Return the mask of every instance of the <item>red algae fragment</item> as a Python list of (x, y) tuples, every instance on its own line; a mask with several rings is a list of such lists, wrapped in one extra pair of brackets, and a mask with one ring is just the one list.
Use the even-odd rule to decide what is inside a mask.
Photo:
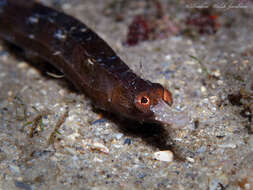
[(155, 7), (155, 13), (152, 14), (148, 13), (143, 13), (138, 15), (133, 18), (133, 20), (129, 26), (126, 40), (126, 44), (131, 46), (136, 45), (139, 43), (143, 41), (161, 39), (167, 38), (170, 34), (174, 35), (178, 34), (180, 30), (179, 29), (169, 16), (164, 10), (163, 4), (159, 1), (157, 0), (153, 0), (152, 3), (151, 7)]
[(128, 31), (126, 43), (129, 45), (135, 45), (142, 41), (148, 40), (149, 36), (149, 32), (150, 32), (147, 20), (145, 20), (143, 16), (139, 15), (137, 16), (136, 16), (130, 25)]
[(218, 22), (218, 20), (219, 16), (211, 11), (213, 9), (204, 9), (200, 11), (198, 11), (193, 13), (187, 18), (186, 23), (189, 27), (194, 27), (191, 29), (195, 29), (200, 34), (207, 34), (212, 35), (210, 34), (215, 34), (220, 26), (220, 25)]
[(170, 19), (168, 15), (164, 15), (163, 17), (159, 18), (154, 18), (142, 15), (137, 15), (129, 26), (128, 31), (126, 43), (131, 46), (136, 45), (139, 43), (143, 41), (161, 39), (167, 38), (170, 34), (174, 34), (175, 35), (179, 33), (179, 29), (178, 28)]

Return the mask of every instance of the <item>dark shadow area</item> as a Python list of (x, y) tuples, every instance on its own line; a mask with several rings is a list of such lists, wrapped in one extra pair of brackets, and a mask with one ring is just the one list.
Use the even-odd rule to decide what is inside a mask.
[(171, 137), (168, 129), (166, 130), (164, 126), (158, 124), (148, 123), (143, 123), (143, 124), (136, 122), (129, 122), (131, 121), (118, 123), (115, 121), (120, 131), (121, 131), (125, 134), (135, 137), (141, 137), (144, 142), (150, 146), (156, 147), (160, 150), (169, 150), (173, 152), (174, 154), (175, 160), (180, 161), (184, 161), (183, 155), (181, 155), (180, 148), (174, 142)]
[[(102, 111), (98, 109), (94, 108), (94, 112), (98, 112), (103, 114), (103, 117), (109, 120), (114, 122), (117, 126), (119, 131), (125, 134), (134, 138), (139, 137), (149, 146), (151, 146), (157, 148), (162, 151), (163, 150), (169, 150), (173, 152), (174, 154), (174, 159), (178, 161), (185, 161), (185, 159), (181, 152), (181, 147), (175, 143), (172, 139), (170, 135), (170, 130), (169, 126), (164, 126), (160, 124), (154, 123), (141, 123), (136, 121), (128, 120), (124, 118), (120, 118), (114, 115), (107, 112)], [(103, 119), (102, 122), (104, 122)]]

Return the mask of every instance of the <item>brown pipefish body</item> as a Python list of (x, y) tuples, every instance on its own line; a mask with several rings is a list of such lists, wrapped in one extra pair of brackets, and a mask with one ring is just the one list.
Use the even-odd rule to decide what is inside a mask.
[[(97, 34), (90, 30), (87, 26), (76, 19), (63, 13), (35, 2), (26, 0), (0, 0), (0, 37), (5, 40), (18, 46), (25, 50), (37, 53), (39, 57), (53, 65), (65, 74), (66, 77), (81, 91), (90, 97), (95, 105), (102, 109), (112, 113), (143, 122), (164, 122), (156, 115), (166, 111), (168, 105), (172, 105), (172, 94), (159, 84), (148, 81), (142, 79), (132, 72), (129, 68), (116, 54), (109, 46), (106, 42), (101, 39)], [(162, 111), (159, 112), (160, 106)]]

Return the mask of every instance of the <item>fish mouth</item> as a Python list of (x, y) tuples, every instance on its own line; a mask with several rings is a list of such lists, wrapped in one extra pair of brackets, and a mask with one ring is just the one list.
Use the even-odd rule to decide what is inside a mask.
[(190, 121), (188, 114), (185, 112), (177, 112), (170, 107), (164, 100), (160, 100), (157, 104), (151, 107), (151, 109), (154, 114), (154, 120), (164, 125), (169, 125), (173, 128), (182, 128), (186, 126)]

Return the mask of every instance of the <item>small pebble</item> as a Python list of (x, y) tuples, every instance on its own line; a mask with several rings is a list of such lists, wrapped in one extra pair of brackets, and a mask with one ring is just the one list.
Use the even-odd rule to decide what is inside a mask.
[(165, 57), (166, 60), (171, 60), (171, 55), (169, 54), (168, 53)]
[(213, 71), (213, 75), (217, 77), (220, 77), (221, 75), (220, 70), (216, 69), (217, 70)]
[(62, 9), (67, 10), (71, 8), (72, 7), (71, 4), (67, 3), (65, 3), (64, 5), (63, 3)]
[(195, 161), (194, 159), (190, 157), (186, 157), (186, 161), (187, 160), (192, 163), (196, 162)]
[(102, 118), (98, 119), (92, 122), (91, 125), (99, 124), (103, 123), (107, 121), (105, 118)]
[(131, 143), (131, 139), (130, 138), (126, 138), (123, 144), (126, 145), (124, 144), (130, 145)]
[(246, 190), (250, 190), (251, 188), (251, 184), (247, 183), (244, 185), (244, 186)]
[(20, 181), (15, 181), (15, 186), (19, 189), (27, 190), (31, 190), (31, 189), (30, 185), (27, 184)]
[(28, 64), (25, 62), (21, 62), (18, 64), (18, 68), (23, 69), (27, 69), (28, 68)]
[(219, 80), (217, 81), (218, 85), (223, 85), (225, 83), (221, 80)]
[(103, 160), (96, 157), (95, 157), (93, 161), (95, 162), (99, 162), (102, 163), (103, 161)]
[(142, 179), (148, 175), (145, 173), (139, 173), (138, 176), (138, 178)]
[(16, 174), (19, 174), (20, 172), (20, 170), (18, 166), (10, 164), (9, 167), (12, 172)]
[(201, 146), (197, 151), (197, 153), (202, 153), (206, 151), (207, 147), (205, 146)]
[(186, 61), (185, 64), (191, 65), (195, 65), (197, 63), (194, 61)]
[(205, 86), (201, 86), (201, 89), (200, 89), (203, 94), (204, 94), (208, 91), (207, 90)]
[(68, 140), (72, 141), (73, 143), (76, 139), (76, 138), (80, 136), (80, 134), (78, 133), (73, 133), (67, 136)]
[(154, 158), (160, 161), (171, 162), (173, 161), (173, 153), (171, 151), (167, 150), (165, 151), (159, 151), (154, 153)]
[(118, 140), (122, 138), (123, 134), (121, 133), (116, 133), (115, 136), (116, 139)]
[(101, 143), (96, 142), (91, 145), (91, 149), (100, 151), (101, 152), (108, 154), (109, 153), (109, 149), (104, 145)]
[(227, 143), (223, 144), (220, 144), (219, 147), (222, 148), (236, 148), (237, 147), (236, 144), (232, 143)]
[(27, 72), (27, 75), (30, 76), (39, 76), (40, 75), (39, 71), (33, 68), (29, 68)]
[(13, 91), (8, 91), (8, 93), (7, 93), (9, 97), (13, 96)]

